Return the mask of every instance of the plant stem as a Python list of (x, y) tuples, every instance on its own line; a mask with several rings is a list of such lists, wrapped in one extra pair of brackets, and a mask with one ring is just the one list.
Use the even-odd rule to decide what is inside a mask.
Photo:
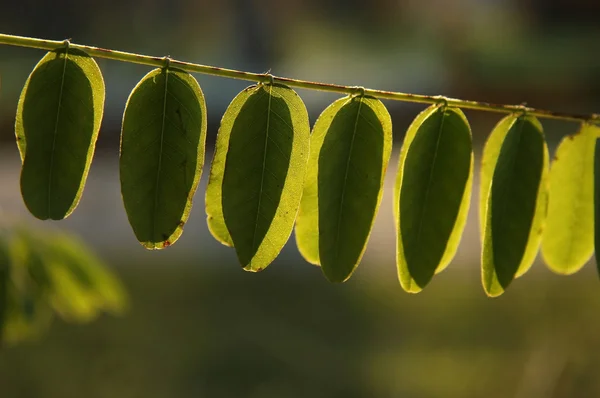
[(198, 64), (175, 60), (165, 57), (156, 57), (106, 49), (97, 47), (71, 43), (67, 41), (56, 41), (4, 34), (0, 34), (0, 44), (40, 49), (49, 51), (64, 47), (68, 42), (70, 47), (81, 50), (93, 57), (110, 59), (124, 62), (142, 64), (155, 67), (164, 67), (168, 62), (173, 66), (191, 73), (198, 73), (216, 76), (262, 83), (275, 82), (298, 88), (354, 95), (363, 93), (367, 95), (382, 99), (425, 104), (445, 103), (449, 106), (475, 110), (504, 113), (522, 112), (542, 118), (579, 122), (600, 123), (600, 114), (593, 114), (585, 115), (557, 112), (529, 107), (521, 105), (506, 105), (436, 96), (413, 94), (371, 89), (361, 87), (340, 85), (308, 81), (283, 77), (279, 77), (266, 73), (255, 73)]

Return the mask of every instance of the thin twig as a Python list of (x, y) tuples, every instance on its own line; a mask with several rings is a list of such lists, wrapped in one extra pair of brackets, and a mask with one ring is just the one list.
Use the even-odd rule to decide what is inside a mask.
[[(97, 47), (70, 43), (69, 47), (81, 50), (93, 57), (110, 59), (124, 62), (142, 64), (155, 67), (164, 67), (167, 59), (171, 65), (191, 73), (197, 73), (242, 80), (264, 83), (275, 82), (298, 88), (346, 94), (363, 94), (382, 99), (416, 103), (433, 104), (443, 102), (450, 106), (475, 110), (503, 113), (524, 112), (528, 114), (542, 118), (577, 122), (600, 123), (600, 114), (579, 114), (565, 113), (528, 107), (523, 105), (506, 105), (436, 96), (422, 95), (371, 89), (361, 87), (340, 85), (302, 80), (275, 76), (268, 73), (255, 73), (198, 64), (175, 60), (165, 57), (157, 57), (106, 49)], [(0, 34), (0, 44), (40, 49), (51, 51), (65, 46), (65, 41), (48, 40), (19, 36)]]

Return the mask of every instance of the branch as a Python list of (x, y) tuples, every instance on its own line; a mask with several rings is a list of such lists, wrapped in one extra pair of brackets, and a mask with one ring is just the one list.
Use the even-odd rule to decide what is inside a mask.
[(309, 81), (276, 76), (266, 73), (261, 74), (198, 64), (175, 60), (165, 57), (156, 57), (71, 43), (67, 40), (63, 41), (48, 40), (19, 36), (0, 34), (0, 44), (40, 49), (51, 51), (64, 46), (68, 43), (70, 47), (81, 50), (93, 57), (102, 58), (157, 67), (164, 67), (167, 61), (176, 67), (191, 73), (197, 73), (234, 79), (265, 83), (275, 82), (298, 88), (346, 94), (363, 94), (382, 99), (425, 104), (445, 103), (450, 106), (474, 110), (502, 113), (522, 112), (542, 118), (596, 124), (600, 123), (600, 114), (590, 114), (586, 115), (558, 112), (519, 105), (506, 105), (436, 96), (422, 95), (371, 89), (361, 87), (340, 85)]

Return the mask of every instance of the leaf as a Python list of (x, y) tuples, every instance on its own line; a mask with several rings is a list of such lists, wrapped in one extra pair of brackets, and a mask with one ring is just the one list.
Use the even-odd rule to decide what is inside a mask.
[(535, 117), (527, 116), (509, 115), (496, 126), (487, 143), (484, 150), (481, 180), (480, 213), (483, 217), (482, 239), (483, 243), (482, 264), (482, 282), (487, 295), (496, 296), (501, 295), (514, 278), (521, 276), (530, 268), (535, 258), (540, 243), (547, 202), (547, 186), (548, 152), (540, 123)]
[(591, 125), (583, 124), (578, 134), (565, 137), (558, 147), (549, 175), (549, 199), (547, 219), (542, 241), (542, 253), (545, 261), (551, 270), (557, 273), (566, 275), (575, 273), (582, 268), (592, 255), (594, 250), (594, 146), (596, 138), (600, 133), (600, 128)]
[(120, 167), (121, 190), (128, 219), (139, 242), (148, 249), (162, 249), (174, 243), (181, 235), (192, 206), (192, 200), (201, 176), (204, 158), (207, 123), (204, 96), (196, 80), (189, 73), (173, 68), (164, 68), (151, 71), (137, 85), (129, 96), (124, 115), (121, 140)]
[(245, 270), (260, 271), (266, 267), (276, 258), (291, 234), (301, 197), (309, 149), (309, 123), (307, 111), (300, 97), (291, 89), (282, 84), (251, 86), (241, 92), (230, 104), (223, 117), (219, 131), (206, 200), (206, 207), (211, 230), (218, 240), (227, 243), (228, 232), (239, 260)]
[[(229, 146), (232, 124), (231, 120), (239, 111), (248, 97), (256, 88), (256, 86), (250, 86), (243, 91), (232, 101), (223, 117), (217, 136), (213, 158), (211, 165), (209, 180), (207, 185), (205, 197), (205, 209), (207, 216), (207, 224), (210, 232), (216, 240), (226, 246), (233, 247), (233, 242), (225, 224), (223, 213), (222, 200), (222, 189), (225, 163)], [(224, 119), (226, 115), (229, 120)]]
[(409, 292), (419, 292), (432, 278), (434, 274), (444, 269), (455, 255), (466, 222), (470, 201), (473, 170), (473, 157), (470, 127), (465, 116), (460, 109), (434, 105), (422, 112), (409, 127), (400, 156), (394, 196), (394, 216), (396, 225), (398, 274), (402, 287)]
[(295, 232), (296, 242), (300, 253), (306, 261), (312, 264), (320, 266), (319, 253), (319, 225), (318, 180), (319, 158), (322, 146), (326, 135), (334, 118), (340, 109), (348, 103), (348, 98), (342, 98), (337, 100), (324, 110), (315, 123), (310, 140), (310, 151), (306, 174), (306, 180), (296, 221)]
[(297, 241), (301, 252), (309, 262), (319, 263), (326, 278), (332, 282), (343, 282), (352, 275), (363, 255), (381, 199), (385, 174), (391, 153), (392, 141), (392, 130), (391, 119), (384, 105), (377, 99), (365, 96), (356, 96), (338, 99), (324, 111), (315, 124), (311, 139), (311, 155), (308, 167), (309, 172), (297, 224)]
[(62, 219), (70, 215), (77, 205), (81, 197), (93, 155), (103, 113), (105, 90), (102, 75), (95, 61), (81, 50), (61, 48), (50, 52), (37, 64), (27, 81), (19, 99), (16, 121), (16, 136), (21, 158), (23, 162), (21, 174), (21, 192), (25, 203), (31, 214), (40, 219)]

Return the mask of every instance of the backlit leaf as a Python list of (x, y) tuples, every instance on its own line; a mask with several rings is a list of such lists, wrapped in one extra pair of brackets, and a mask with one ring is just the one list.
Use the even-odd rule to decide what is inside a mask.
[(206, 207), (211, 230), (218, 240), (227, 243), (229, 233), (241, 264), (247, 271), (260, 271), (270, 264), (280, 252), (291, 233), (301, 197), (309, 149), (309, 123), (306, 109), (300, 97), (288, 87), (277, 84), (252, 86), (241, 92), (231, 103), (223, 116), (217, 139), (216, 151), (212, 165), (206, 200)]
[(21, 174), (21, 192), (28, 210), (38, 219), (63, 219), (71, 213), (79, 202), (92, 159), (103, 113), (105, 92), (103, 78), (95, 61), (81, 50), (61, 48), (48, 53), (36, 66), (27, 81), (19, 99), (15, 128), (18, 146), (23, 163)]
[(298, 218), (297, 241), (301, 252), (309, 262), (320, 264), (327, 279), (333, 282), (343, 282), (351, 276), (361, 259), (365, 249), (381, 199), (385, 174), (391, 153), (392, 139), (392, 128), (390, 116), (383, 104), (375, 98), (363, 96), (355, 96), (338, 99), (322, 113), (314, 126), (311, 141), (311, 155), (308, 167), (309, 173)]
[(497, 296), (503, 293), (510, 283), (529, 269), (535, 258), (540, 243), (547, 202), (547, 184), (548, 152), (540, 123), (536, 118), (529, 116), (509, 115), (496, 126), (489, 139), (484, 150), (481, 179), (480, 214), (483, 218), (482, 233), (483, 246), (482, 261), (482, 280), (484, 289), (489, 296)]
[(204, 159), (206, 131), (206, 107), (203, 94), (196, 80), (189, 73), (173, 68), (154, 69), (142, 79), (130, 94), (124, 114), (121, 140), (120, 167), (121, 190), (128, 219), (137, 238), (143, 246), (149, 249), (161, 249), (174, 243), (181, 235), (192, 206), (192, 200), (201, 176)]
[(402, 287), (409, 292), (418, 292), (430, 281), (434, 274), (444, 269), (455, 255), (466, 221), (470, 200), (473, 170), (473, 157), (470, 127), (465, 116), (460, 109), (434, 105), (428, 108), (417, 117), (408, 130), (400, 156), (394, 196), (394, 210), (397, 239), (397, 256), (398, 274)]
[(306, 179), (295, 227), (295, 235), (296, 241), (299, 251), (305, 260), (314, 265), (320, 265), (319, 256), (319, 241), (318, 224), (319, 220), (318, 195), (318, 178), (319, 158), (322, 145), (326, 135), (337, 112), (348, 102), (348, 98), (342, 98), (337, 100), (322, 112), (314, 125), (310, 140), (310, 152), (306, 174)]
[(589, 259), (594, 251), (594, 151), (596, 138), (600, 133), (600, 128), (590, 125), (584, 124), (578, 134), (565, 137), (558, 147), (549, 175), (549, 198), (547, 218), (542, 240), (542, 251), (543, 257), (550, 269), (559, 274), (571, 274), (577, 272)]
[(225, 224), (223, 213), (222, 200), (222, 192), (223, 176), (231, 132), (232, 126), (232, 120), (225, 120), (225, 115), (230, 119), (239, 111), (255, 86), (251, 86), (238, 95), (229, 106), (231, 111), (225, 113), (218, 132), (215, 147), (213, 158), (211, 165), (209, 180), (207, 185), (205, 197), (205, 209), (207, 216), (207, 221), (208, 229), (216, 240), (225, 245), (232, 247), (233, 243), (230, 235)]

